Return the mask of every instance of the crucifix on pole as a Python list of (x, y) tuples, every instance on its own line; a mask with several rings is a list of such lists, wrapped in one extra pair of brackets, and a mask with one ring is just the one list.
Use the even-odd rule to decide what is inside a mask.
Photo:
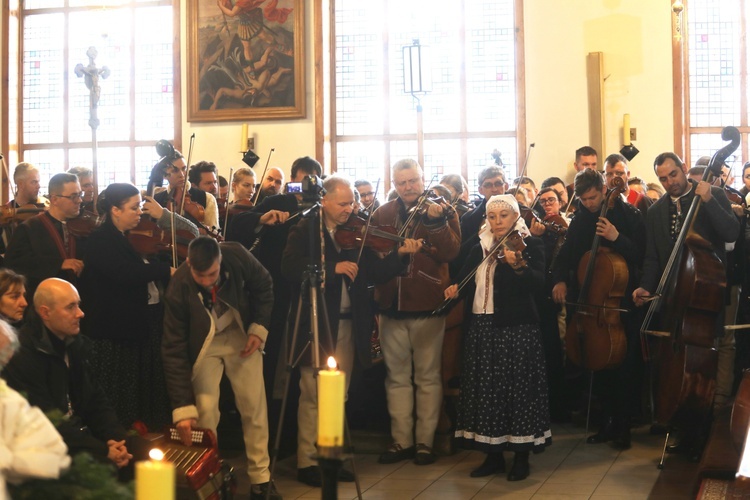
[(90, 63), (86, 66), (80, 63), (75, 66), (75, 74), (79, 77), (84, 77), (84, 81), (90, 93), (90, 115), (89, 122), (92, 132), (92, 165), (94, 189), (94, 198), (93, 203), (95, 212), (98, 193), (98, 163), (97, 152), (98, 148), (97, 135), (97, 129), (100, 123), (98, 116), (98, 106), (101, 90), (99, 83), (99, 77), (106, 79), (110, 74), (110, 70), (106, 65), (98, 69), (95, 63), (98, 52), (95, 47), (90, 46), (86, 53)]

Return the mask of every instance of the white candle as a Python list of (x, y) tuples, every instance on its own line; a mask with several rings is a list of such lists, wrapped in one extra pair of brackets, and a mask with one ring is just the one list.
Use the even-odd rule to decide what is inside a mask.
[(623, 146), (627, 146), (631, 144), (630, 137), (630, 114), (624, 114), (623, 121)]

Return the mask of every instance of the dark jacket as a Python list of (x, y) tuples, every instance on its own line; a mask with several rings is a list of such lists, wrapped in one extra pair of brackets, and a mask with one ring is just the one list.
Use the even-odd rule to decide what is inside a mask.
[(82, 307), (86, 315), (83, 320), (84, 333), (95, 338), (122, 339), (138, 340), (148, 335), (150, 330), (148, 323), (148, 283), (152, 281), (162, 281), (166, 283), (170, 276), (170, 264), (160, 262), (148, 263), (135, 251), (125, 236), (108, 219), (90, 235), (84, 260), (84, 270), (81, 277), (81, 287)]
[(67, 446), (71, 455), (81, 452), (89, 452), (99, 460), (107, 462), (108, 448), (106, 442), (111, 439), (122, 440), (126, 435), (126, 430), (120, 423), (104, 392), (93, 375), (88, 361), (90, 349), (89, 340), (80, 334), (67, 342), (66, 349), (70, 367), (66, 366), (65, 359), (55, 351), (49, 338), (50, 334), (35, 316), (21, 331), (19, 337), (21, 347), (3, 371), (3, 376), (11, 387), (25, 395), (31, 404), (46, 412), (58, 410), (64, 414), (68, 412), (68, 400), (73, 412), (71, 417), (62, 421), (57, 427)]
[[(443, 302), (444, 290), (450, 283), (448, 265), (458, 254), (461, 241), (461, 233), (457, 214), (453, 213), (449, 218), (445, 217), (432, 221), (424, 217), (417, 216), (415, 228), (408, 237), (425, 240), (432, 246), (432, 250), (422, 251), (410, 256), (408, 269), (406, 274), (392, 279), (386, 283), (376, 286), (376, 300), (382, 313), (394, 317), (414, 317), (429, 314)], [(407, 217), (406, 210), (402, 200), (398, 198), (381, 206), (373, 215), (371, 223), (400, 229)]]
[[(352, 320), (352, 333), (356, 356), (363, 368), (371, 365), (371, 346), (370, 339), (373, 329), (374, 316), (368, 286), (374, 283), (384, 283), (397, 275), (406, 271), (408, 259), (402, 259), (395, 250), (382, 259), (367, 246), (363, 251), (358, 273), (349, 290)], [(296, 311), (300, 293), (300, 286), (310, 260), (309, 230), (312, 223), (310, 219), (305, 219), (290, 230), (288, 239), (282, 262), (283, 274), (292, 285), (292, 311)], [(335, 273), (336, 263), (346, 261), (357, 262), (358, 250), (337, 250), (327, 231), (325, 231), (325, 301), (331, 329), (331, 340), (335, 345), (340, 314), (342, 285), (349, 282), (348, 278), (344, 279)], [(310, 337), (309, 305), (309, 301), (304, 301), (296, 347), (298, 354)], [(321, 334), (321, 348), (324, 352), (333, 353), (336, 349), (322, 338), (324, 330), (322, 315), (319, 330)], [(315, 248), (320, 248), (318, 236)], [(316, 227), (315, 234), (320, 235)], [(306, 356), (309, 363), (311, 356)]]
[[(643, 276), (640, 286), (649, 291), (654, 292), (671, 253), (674, 243), (670, 234), (669, 207), (672, 202), (669, 195), (665, 194), (651, 206), (647, 214), (646, 230), (647, 236), (646, 252), (643, 268)], [(711, 191), (713, 198), (707, 203), (702, 203), (695, 222), (694, 229), (698, 234), (711, 242), (713, 249), (722, 262), (726, 262), (725, 243), (734, 242), (739, 236), (740, 225), (723, 190), (712, 186)], [(691, 182), (693, 186), (691, 193), (684, 197), (683, 204), (688, 207), (695, 195), (695, 184)]]
[[(534, 298), (544, 287), (545, 271), (544, 245), (540, 238), (531, 236), (524, 240), (527, 246), (523, 253), (528, 265), (521, 273), (517, 273), (508, 265), (504, 263), (498, 263), (495, 268), (493, 294), (494, 313), (493, 317), (495, 325), (499, 327), (509, 327), (524, 324), (539, 324), (539, 317)], [(471, 272), (475, 270), (484, 258), (484, 251), (479, 243), (472, 250), (454, 282), (459, 283)], [(473, 277), (461, 291), (459, 297), (465, 299), (466, 317), (472, 313), (473, 300), (476, 290), (476, 281)]]
[[(57, 277), (76, 284), (78, 279), (73, 271), (60, 269), (66, 257), (61, 254), (55, 242), (51, 236), (41, 218), (46, 217), (54, 222), (53, 217), (47, 213), (43, 213), (26, 221), (18, 226), (14, 232), (6, 250), (4, 265), (17, 272), (27, 277), (27, 296), (31, 297), (41, 281), (48, 278)], [(84, 247), (77, 241), (75, 258), (81, 259), (84, 253)]]
[[(645, 247), (645, 231), (643, 219), (639, 211), (617, 196), (612, 209), (608, 211), (607, 218), (618, 230), (619, 236), (613, 243), (604, 238), (600, 238), (600, 247), (609, 248), (624, 258), (628, 266), (629, 278), (625, 299), (632, 300), (631, 293), (637, 285), (640, 277), (639, 271), (642, 264)], [(580, 261), (586, 252), (590, 251), (595, 235), (600, 212), (592, 212), (579, 204), (578, 209), (568, 229), (565, 241), (558, 253), (552, 269), (552, 283), (566, 282), (569, 290), (569, 296), (575, 299), (574, 292), (578, 285), (576, 275)]]
[[(187, 407), (194, 409), (195, 401), (191, 381), (192, 367), (197, 361), (205, 345), (213, 339), (215, 324), (209, 310), (205, 307), (199, 287), (193, 279), (188, 265), (183, 263), (173, 276), (164, 298), (165, 310), (162, 344), (163, 363), (167, 387), (173, 409), (177, 410)], [(229, 305), (233, 312), (238, 315), (244, 330), (249, 334), (255, 334), (265, 342), (267, 335), (273, 301), (272, 279), (266, 269), (244, 248), (236, 242), (221, 243), (223, 284), (218, 292), (218, 297)]]

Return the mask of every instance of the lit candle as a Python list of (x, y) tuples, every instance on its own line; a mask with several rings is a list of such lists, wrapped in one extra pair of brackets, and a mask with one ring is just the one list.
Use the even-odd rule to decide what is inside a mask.
[(631, 144), (630, 137), (630, 118), (629, 114), (624, 114), (623, 121), (623, 146), (627, 146)]
[(245, 122), (243, 125), (242, 123), (241, 140), (241, 146), (240, 151), (242, 152), (246, 152), (247, 150), (248, 127), (248, 126)]
[(344, 419), (345, 383), (345, 374), (337, 369), (336, 362), (333, 357), (328, 357), (328, 370), (320, 370), (318, 378), (318, 433), (317, 442), (320, 447), (343, 447)]
[(149, 453), (151, 460), (137, 462), (135, 465), (135, 473), (136, 489), (135, 496), (136, 500), (175, 500), (175, 471), (174, 464), (163, 460), (164, 455), (162, 451), (157, 449), (152, 449)]

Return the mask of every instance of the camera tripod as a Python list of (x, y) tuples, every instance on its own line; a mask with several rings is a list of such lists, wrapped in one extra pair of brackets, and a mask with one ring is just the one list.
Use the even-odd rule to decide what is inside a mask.
[[(324, 285), (325, 281), (323, 260), (325, 255), (323, 229), (319, 203), (315, 203), (312, 207), (302, 212), (302, 218), (311, 220), (309, 234), (308, 250), (310, 259), (300, 287), (300, 292), (286, 367), (286, 377), (277, 430), (271, 455), (271, 479), (273, 479), (280, 447), (282, 428), (288, 400), (292, 371), (299, 365), (307, 351), (311, 350), (312, 365), (316, 376), (321, 367), (320, 357), (321, 349), (321, 330), (319, 321), (322, 320), (322, 334), (326, 345), (333, 347), (330, 324), (326, 306)], [(362, 498), (358, 476), (351, 446), (351, 439), (347, 420), (345, 416), (345, 443), (348, 442), (348, 456), (336, 458), (325, 457), (318, 454), (317, 459), (322, 473), (322, 499), (337, 499), (338, 472), (341, 467), (343, 458), (351, 458), (358, 498)], [(310, 337), (299, 353), (295, 352), (303, 313), (303, 302), (306, 302), (309, 309)], [(316, 245), (316, 231), (320, 236), (320, 246)], [(352, 375), (347, 373), (347, 377)]]

